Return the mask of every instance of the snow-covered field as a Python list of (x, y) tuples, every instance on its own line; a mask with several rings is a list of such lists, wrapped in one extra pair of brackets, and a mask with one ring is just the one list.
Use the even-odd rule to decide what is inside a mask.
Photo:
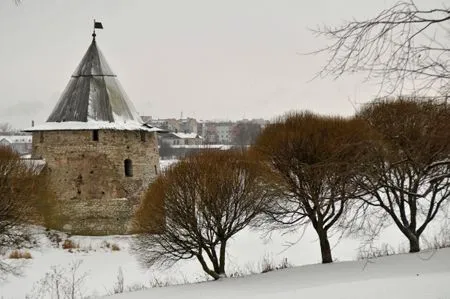
[[(401, 298), (405, 294), (412, 292), (421, 295), (412, 298), (450, 298), (450, 251), (426, 252), (415, 255), (402, 255), (389, 257), (378, 260), (339, 263), (343, 261), (355, 260), (358, 253), (359, 240), (343, 239), (333, 247), (334, 256), (339, 262), (332, 265), (314, 265), (278, 271), (274, 273), (236, 279), (227, 279), (222, 282), (201, 283), (188, 286), (148, 290), (149, 294), (126, 295), (121, 298), (140, 298), (156, 296), (164, 298), (180, 297), (180, 292), (205, 297), (217, 293), (215, 299), (221, 296), (246, 297), (254, 291), (255, 298), (271, 298), (282, 295), (298, 297), (302, 294), (316, 294), (313, 298), (324, 298), (316, 295), (342, 294), (338, 298)], [(195, 261), (181, 262), (170, 269), (143, 269), (130, 251), (130, 236), (91, 237), (73, 236), (69, 238), (80, 247), (72, 250), (57, 248), (48, 239), (43, 229), (36, 229), (40, 240), (40, 248), (30, 250), (33, 258), (24, 262), (22, 275), (18, 277), (10, 276), (0, 283), (0, 298), (22, 298), (35, 294), (38, 283), (53, 266), (66, 270), (76, 261), (82, 261), (77, 276), (87, 275), (81, 287), (84, 295), (96, 297), (113, 293), (119, 270), (123, 272), (125, 289), (134, 286), (150, 286), (155, 284), (197, 282), (205, 280), (205, 275)], [(291, 265), (301, 265), (316, 264), (320, 262), (320, 253), (318, 242), (313, 231), (307, 230), (300, 242), (297, 235), (274, 235), (269, 239), (262, 239), (260, 232), (247, 230), (240, 233), (231, 243), (228, 258), (228, 273), (241, 272), (260, 271), (262, 259), (269, 259), (278, 265), (285, 257)], [(393, 228), (384, 232), (380, 239), (384, 243), (390, 243), (394, 249), (405, 248), (407, 244), (399, 233)], [(388, 292), (395, 289), (399, 292), (405, 286), (407, 292), (390, 296)], [(114, 252), (111, 248), (113, 243), (121, 249)], [(355, 290), (350, 284), (357, 286)], [(338, 236), (333, 238), (337, 242)], [(224, 292), (230, 292), (227, 296)]]
[(425, 252), (418, 254), (405, 254), (374, 259), (369, 261), (346, 262), (324, 265), (313, 265), (281, 270), (269, 273), (238, 278), (227, 279), (223, 281), (171, 287), (159, 288), (138, 292), (114, 296), (114, 298), (128, 298), (132, 299), (151, 298), (213, 298), (217, 299), (224, 298), (256, 298), (260, 299), (271, 298), (283, 298), (348, 299), (352, 298), (359, 299), (400, 298), (415, 299), (441, 299), (450, 298), (450, 249), (441, 249), (443, 250)]
[[(320, 250), (315, 232), (309, 229), (302, 233), (283, 235), (277, 232), (268, 237), (263, 237), (262, 232), (255, 230), (243, 230), (229, 244), (227, 263), (227, 274), (240, 273), (261, 272), (262, 260), (268, 260), (278, 265), (285, 258), (290, 265), (298, 267), (268, 273), (237, 278), (230, 278), (215, 282), (204, 282), (207, 278), (196, 261), (183, 261), (168, 269), (144, 269), (138, 262), (130, 250), (131, 236), (113, 236), (97, 237), (73, 236), (69, 238), (78, 248), (70, 249), (61, 249), (61, 243), (69, 237), (61, 233), (59, 245), (49, 239), (56, 234), (50, 234), (42, 228), (36, 227), (35, 231), (39, 246), (29, 250), (33, 258), (28, 260), (7, 260), (12, 263), (22, 263), (22, 276), (7, 276), (4, 280), (0, 280), (0, 299), (21, 298), (52, 298), (49, 293), (40, 297), (36, 297), (46, 274), (57, 272), (69, 277), (71, 264), (82, 262), (76, 273), (76, 277), (84, 277), (79, 287), (84, 296), (98, 297), (114, 293), (114, 287), (118, 280), (119, 272), (123, 273), (124, 289), (137, 289), (143, 286), (148, 288), (157, 285), (195, 283), (189, 285), (154, 288), (141, 292), (123, 294), (118, 298), (239, 298), (337, 298), (423, 298), (450, 299), (450, 249), (435, 251), (427, 251), (417, 254), (398, 255), (376, 259), (351, 262), (357, 260), (361, 239), (342, 238), (338, 235), (332, 236), (333, 256), (337, 262), (331, 265), (320, 265)], [(382, 233), (373, 245), (380, 248), (387, 244), (396, 251), (403, 251), (409, 247), (406, 240), (395, 227), (390, 227)], [(441, 227), (448, 227), (447, 223), (441, 220), (429, 229), (422, 244), (425, 245)], [(165, 168), (174, 161), (162, 162), (161, 168)]]

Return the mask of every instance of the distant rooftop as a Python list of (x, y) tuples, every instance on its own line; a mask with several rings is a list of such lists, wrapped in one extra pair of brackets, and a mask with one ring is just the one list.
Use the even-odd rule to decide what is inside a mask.
[(169, 134), (169, 135), (179, 139), (194, 139), (199, 138), (197, 139), (202, 139), (202, 138), (199, 134), (195, 133), (177, 133), (173, 132)]
[(32, 141), (32, 136), (30, 135), (0, 135), (0, 141), (5, 140), (9, 143), (11, 144), (18, 143), (31, 143)]

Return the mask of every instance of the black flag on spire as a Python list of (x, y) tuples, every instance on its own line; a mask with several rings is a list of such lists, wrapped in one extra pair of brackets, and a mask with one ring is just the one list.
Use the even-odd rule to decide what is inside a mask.
[(97, 29), (103, 29), (103, 26), (101, 22), (94, 21), (94, 28)]
[(95, 30), (98, 29), (103, 29), (103, 26), (101, 22), (97, 22), (94, 18), (94, 27), (92, 35), (93, 39), (93, 41), (95, 41), (96, 35), (96, 34)]

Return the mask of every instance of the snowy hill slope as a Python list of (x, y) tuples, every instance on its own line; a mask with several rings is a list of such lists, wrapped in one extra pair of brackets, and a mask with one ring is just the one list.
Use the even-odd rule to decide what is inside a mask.
[(408, 254), (396, 255), (374, 259), (367, 261), (345, 262), (324, 265), (320, 264), (304, 266), (267, 273), (239, 278), (230, 278), (219, 281), (152, 289), (133, 293), (127, 293), (114, 296), (112, 298), (127, 298), (131, 299), (152, 298), (181, 298), (185, 299), (196, 298), (227, 298), (256, 298), (260, 299), (269, 298), (304, 298), (327, 299), (374, 298), (443, 299), (450, 298), (450, 248), (434, 251), (429, 251), (416, 254)]
[[(65, 250), (51, 242), (44, 229), (37, 227), (36, 236), (39, 240), (39, 247), (29, 250), (33, 258), (19, 263), (24, 263), (21, 276), (7, 276), (5, 280), (0, 279), (0, 298), (5, 299), (24, 298), (35, 293), (33, 289), (46, 274), (54, 267), (68, 269), (73, 262), (82, 262), (78, 275), (87, 274), (82, 286), (83, 296), (99, 297), (111, 293), (116, 282), (119, 268), (123, 271), (125, 290), (134, 285), (149, 287), (157, 280), (162, 284), (168, 283), (175, 284), (204, 281), (206, 276), (196, 260), (179, 262), (170, 269), (144, 268), (140, 265), (130, 250), (131, 236), (107, 236), (101, 237), (71, 236), (70, 239), (80, 248), (72, 250)], [(450, 266), (450, 253), (445, 249), (430, 258), (430, 252), (416, 255), (400, 255), (397, 262), (395, 256), (380, 259), (366, 265), (362, 262), (348, 263), (336, 263), (332, 265), (316, 265), (299, 267), (266, 275), (258, 275), (240, 279), (228, 279), (222, 282), (209, 284), (198, 284), (181, 287), (182, 292), (197, 293), (197, 285), (201, 291), (215, 293), (218, 286), (232, 284), (231, 289), (237, 288), (242, 293), (254, 291), (258, 288), (264, 290), (272, 285), (273, 289), (260, 292), (274, 295), (281, 290), (294, 291), (293, 287), (298, 288), (305, 292), (305, 288), (320, 288), (324, 285), (347, 284), (355, 280), (364, 285), (368, 279), (381, 279), (389, 275), (398, 278), (400, 284), (407, 275), (405, 284), (415, 284), (415, 274), (433, 273), (438, 272), (447, 273), (447, 280)], [(320, 263), (320, 253), (315, 232), (311, 229), (306, 229), (300, 242), (298, 234), (290, 235), (273, 234), (269, 240), (261, 239), (261, 232), (244, 230), (231, 241), (227, 259), (227, 273), (240, 272), (261, 272), (261, 261), (266, 258), (275, 264), (279, 264), (285, 258), (290, 264), (299, 266)], [(338, 242), (338, 236), (332, 236), (334, 258), (340, 261), (350, 261), (355, 259), (358, 254), (359, 240), (343, 238)], [(407, 247), (407, 242), (394, 226), (385, 231), (374, 246), (381, 249), (383, 244), (390, 244), (394, 250), (402, 250)], [(163, 296), (178, 296), (171, 293), (174, 286), (169, 288), (149, 290), (150, 294), (162, 292)], [(120, 250), (114, 252), (104, 244), (117, 244)], [(372, 289), (378, 292), (379, 284)], [(61, 240), (65, 240), (69, 236), (61, 236)], [(412, 261), (401, 261), (417, 257)], [(272, 281), (272, 275), (279, 277)], [(398, 265), (390, 268), (385, 268), (390, 265)], [(422, 259), (429, 259), (426, 264)], [(418, 298), (435, 298), (423, 296)], [(450, 299), (450, 296), (439, 298)], [(247, 285), (240, 288), (240, 284)]]

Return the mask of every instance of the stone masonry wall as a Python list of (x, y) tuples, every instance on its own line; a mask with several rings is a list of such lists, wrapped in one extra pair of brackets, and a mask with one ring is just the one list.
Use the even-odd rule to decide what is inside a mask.
[[(133, 131), (97, 130), (98, 141), (94, 140), (94, 131), (49, 131), (33, 133), (33, 151), (32, 158), (42, 158), (46, 160), (47, 166), (46, 171), (50, 174), (51, 187), (54, 192), (57, 203), (55, 219), (59, 219), (57, 228), (77, 234), (121, 234), (129, 232), (131, 217), (142, 193), (160, 172), (156, 133)], [(131, 160), (132, 170), (132, 176), (126, 176), (125, 169), (125, 160)]]

